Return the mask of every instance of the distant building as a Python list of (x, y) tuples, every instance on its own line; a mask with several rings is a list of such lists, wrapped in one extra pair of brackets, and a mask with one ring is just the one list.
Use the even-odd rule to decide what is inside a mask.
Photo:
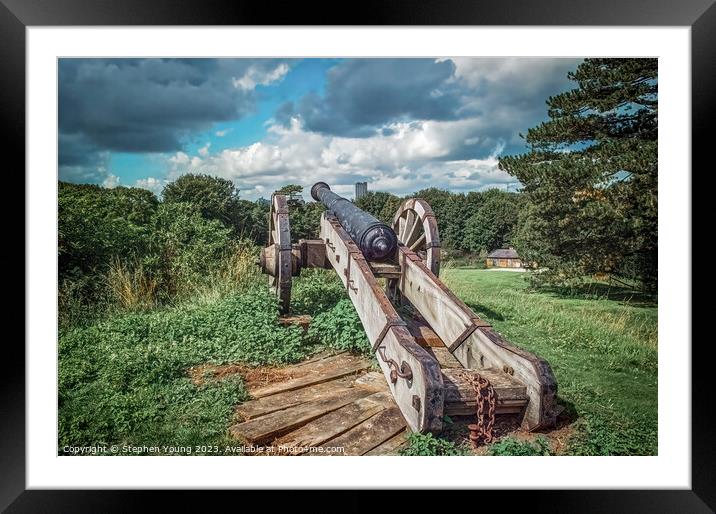
[(519, 268), (523, 267), (522, 260), (513, 248), (503, 249), (505, 248), (496, 250), (487, 255), (486, 264), (488, 268), (496, 267), (499, 268)]
[(368, 193), (368, 183), (366, 182), (357, 182), (355, 185), (355, 200), (356, 200)]

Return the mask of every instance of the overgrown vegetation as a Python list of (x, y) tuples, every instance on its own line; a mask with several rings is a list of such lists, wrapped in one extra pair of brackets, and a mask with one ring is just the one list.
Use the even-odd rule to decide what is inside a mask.
[(549, 443), (544, 436), (537, 436), (534, 441), (521, 440), (514, 437), (508, 436), (492, 444), (488, 448), (488, 455), (493, 456), (547, 456), (552, 455), (549, 447)]
[(467, 450), (457, 446), (454, 442), (435, 436), (431, 433), (425, 434), (412, 433), (408, 435), (407, 445), (399, 451), (400, 455), (407, 456), (451, 456), (468, 455)]
[(308, 333), (309, 337), (315, 341), (335, 350), (346, 350), (368, 356), (372, 354), (371, 347), (357, 313), (351, 301), (346, 298), (341, 300), (332, 308), (315, 316), (312, 321)]
[(240, 379), (225, 383), (208, 382), (201, 386), (191, 384), (186, 369), (197, 364), (239, 362), (251, 364), (281, 364), (299, 361), (311, 352), (311, 348), (303, 342), (301, 328), (278, 325), (276, 299), (264, 288), (252, 288), (206, 305), (185, 305), (145, 312), (127, 313), (89, 326), (70, 329), (61, 335), (59, 343), (59, 446), (110, 444), (160, 445), (165, 444), (216, 444), (225, 434), (233, 405), (246, 398)]

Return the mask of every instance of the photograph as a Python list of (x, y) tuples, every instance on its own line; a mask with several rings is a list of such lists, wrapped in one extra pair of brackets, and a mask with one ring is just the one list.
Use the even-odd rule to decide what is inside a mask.
[[(57, 183), (57, 457), (122, 456), (335, 456), (659, 456), (658, 206), (659, 58), (653, 55), (558, 57), (499, 56), (361, 57), (340, 55), (333, 57), (56, 57)], [(683, 266), (690, 265), (690, 248), (669, 249), (683, 254)]]

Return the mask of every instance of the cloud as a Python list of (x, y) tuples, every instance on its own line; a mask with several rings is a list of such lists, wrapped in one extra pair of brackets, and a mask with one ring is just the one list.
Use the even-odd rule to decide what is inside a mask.
[(288, 125), (292, 117), (301, 117), (307, 130), (334, 135), (367, 137), (376, 132), (377, 128), (386, 123), (414, 119), (450, 120), (455, 119), (460, 105), (458, 88), (448, 81), (454, 75), (455, 65), (449, 61), (437, 61), (433, 59), (351, 59), (340, 63), (328, 71), (325, 96), (312, 93), (305, 96), (296, 104), (286, 102), (277, 110), (276, 119)]
[[(67, 166), (85, 167), (84, 175), (94, 175), (92, 162), (79, 163), (79, 154), (87, 161), (95, 161), (97, 152), (171, 152), (181, 149), (185, 141), (195, 133), (209, 129), (213, 123), (239, 119), (254, 111), (257, 98), (254, 88), (257, 84), (269, 84), (288, 73), (289, 64), (283, 60), (263, 59), (65, 59), (59, 61), (59, 97), (60, 175), (64, 180), (71, 169)], [(234, 80), (238, 77), (241, 87), (235, 87)], [(102, 178), (94, 173), (95, 181)]]
[(219, 130), (215, 132), (215, 135), (218, 137), (223, 137), (227, 135), (233, 129), (226, 129), (222, 130)]
[(151, 191), (158, 195), (160, 194), (164, 186), (166, 181), (161, 180), (154, 177), (148, 177), (143, 179), (139, 179), (135, 181), (134, 187), (143, 188)]
[(102, 186), (110, 189), (118, 187), (120, 184), (120, 178), (117, 176), (110, 174), (102, 181)]
[(518, 186), (515, 179), (497, 168), (497, 159), (505, 144), (499, 141), (482, 159), (451, 159), (452, 154), (460, 151), (465, 139), (482, 123), (478, 120), (430, 121), (393, 123), (388, 134), (379, 133), (369, 137), (347, 137), (326, 135), (306, 130), (299, 118), (294, 118), (289, 127), (274, 125), (269, 130), (270, 137), (263, 141), (242, 147), (224, 150), (203, 156), (177, 152), (167, 160), (169, 181), (185, 173), (207, 173), (231, 179), (240, 190), (242, 198), (253, 199), (264, 196), (288, 183), (296, 183), (309, 187), (318, 180), (327, 181), (336, 192), (352, 196), (355, 181), (368, 181), (371, 188), (403, 195), (425, 187), (440, 187), (458, 191), (476, 190), (492, 187)]
[(280, 80), (289, 72), (289, 66), (285, 63), (280, 63), (273, 69), (268, 70), (261, 66), (253, 65), (248, 68), (241, 78), (232, 77), (232, 83), (235, 88), (247, 91), (252, 90), (258, 85), (267, 85)]
[(576, 67), (582, 59), (512, 58), (475, 58), (461, 57), (434, 59), (356, 59), (343, 61), (329, 71), (324, 95), (311, 93), (296, 101), (283, 103), (275, 112), (275, 119), (289, 127), (293, 118), (301, 119), (306, 130), (329, 135), (352, 137), (371, 137), (377, 133), (389, 135), (394, 124), (414, 120), (448, 121), (471, 120), (472, 125), (481, 127), (462, 146), (461, 159), (482, 158), (501, 140), (509, 153), (523, 150), (524, 144), (518, 135), (543, 119), (546, 113), (545, 98), (571, 86), (565, 75)]
[(199, 148), (198, 152), (200, 156), (204, 157), (208, 155), (209, 153), (209, 148), (211, 145), (210, 141), (209, 143), (208, 141), (203, 147)]

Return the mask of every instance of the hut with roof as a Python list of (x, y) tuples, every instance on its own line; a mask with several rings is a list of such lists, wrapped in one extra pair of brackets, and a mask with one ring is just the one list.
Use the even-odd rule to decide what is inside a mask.
[(515, 249), (510, 247), (508, 248), (503, 248), (492, 251), (494, 252), (489, 253), (486, 259), (486, 266), (489, 268), (519, 268), (523, 267), (522, 259), (520, 258)]

